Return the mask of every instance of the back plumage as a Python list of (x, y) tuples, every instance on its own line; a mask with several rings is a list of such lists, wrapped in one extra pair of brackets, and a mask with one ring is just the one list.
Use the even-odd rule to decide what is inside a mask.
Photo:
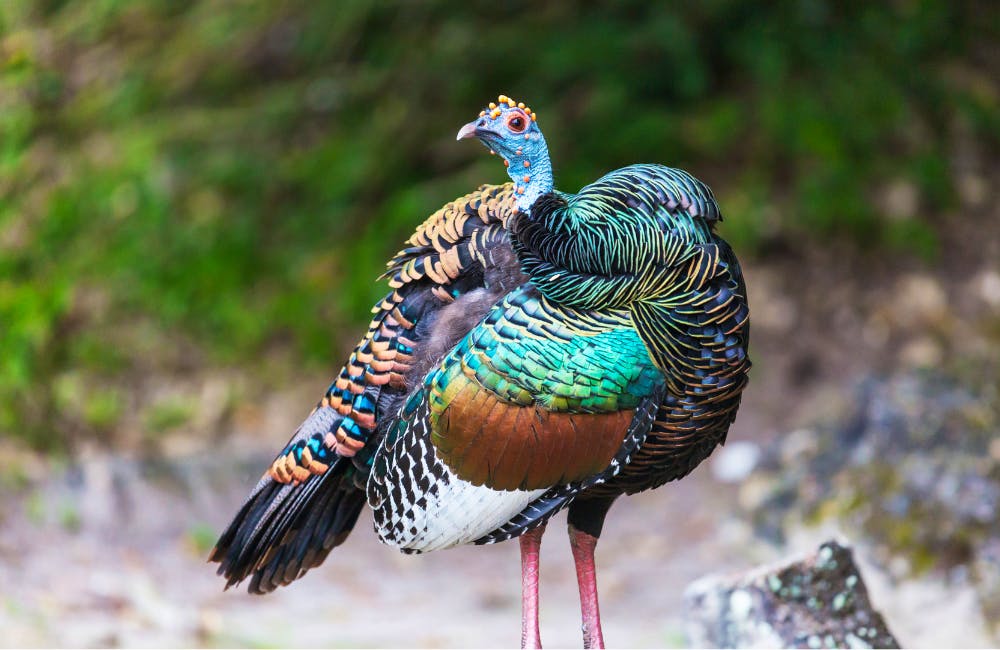
[(227, 578), (227, 587), (252, 576), (249, 591), (262, 594), (289, 583), (323, 562), (330, 550), (345, 541), (365, 504), (365, 487), (374, 450), (378, 448), (380, 419), (397, 407), (407, 388), (406, 376), (430, 365), (427, 359), (438, 356), (471, 326), (468, 314), (451, 308), (458, 299), (465, 305), (503, 291), (520, 280), (503, 225), (513, 210), (512, 186), (485, 186), (448, 204), (427, 219), (388, 264), (383, 278), (388, 279), (391, 291), (372, 310), (374, 318), (338, 376), (265, 473), (212, 551), (209, 559), (220, 563), (219, 574)]

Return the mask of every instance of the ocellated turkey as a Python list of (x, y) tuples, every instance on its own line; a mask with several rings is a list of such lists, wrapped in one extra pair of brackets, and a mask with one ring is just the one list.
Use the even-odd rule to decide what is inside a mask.
[(520, 538), (522, 561), (522, 646), (540, 646), (537, 603), (538, 547), (549, 518), (566, 508), (580, 591), (585, 647), (603, 646), (592, 553), (613, 500), (685, 476), (725, 440), (748, 379), (749, 309), (743, 275), (731, 247), (714, 231), (722, 216), (710, 188), (683, 171), (653, 164), (634, 165), (613, 171), (573, 195), (555, 190), (547, 147), (532, 110), (503, 95), (458, 132), (459, 139), (476, 137), (505, 162), (512, 183), (485, 186), (444, 206), (423, 223), (388, 265), (389, 294), (376, 306), (370, 327), (327, 392), (264, 475), (211, 552), (229, 586), (250, 577), (249, 591), (263, 594), (300, 577), (346, 539), (366, 502), (371, 508), (379, 540), (410, 553)]

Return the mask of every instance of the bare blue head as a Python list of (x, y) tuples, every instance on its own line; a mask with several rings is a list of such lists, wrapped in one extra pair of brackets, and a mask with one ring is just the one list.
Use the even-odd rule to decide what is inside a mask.
[(537, 124), (536, 114), (529, 108), (504, 95), (500, 95), (496, 103), (492, 103), (480, 113), (478, 118), (462, 127), (457, 136), (458, 140), (476, 136), (490, 151), (503, 159), (518, 195), (517, 206), (523, 212), (527, 212), (538, 196), (553, 191), (552, 171), (546, 142)]

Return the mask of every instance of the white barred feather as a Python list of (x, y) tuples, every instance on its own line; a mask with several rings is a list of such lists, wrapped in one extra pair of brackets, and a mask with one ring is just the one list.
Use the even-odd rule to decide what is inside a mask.
[(408, 552), (425, 552), (473, 542), (501, 526), (519, 513), (536, 498), (545, 493), (546, 489), (501, 491), (484, 486), (476, 486), (458, 477), (438, 458), (426, 432), (426, 420), (418, 414), (411, 426), (392, 445), (384, 444), (378, 453), (386, 456), (386, 473), (373, 472), (368, 483), (368, 499), (374, 513), (373, 520), (375, 531), (382, 542)]

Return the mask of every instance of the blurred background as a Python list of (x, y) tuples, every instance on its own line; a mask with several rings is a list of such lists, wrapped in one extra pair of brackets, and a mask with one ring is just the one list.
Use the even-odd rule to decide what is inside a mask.
[[(940, 0), (652, 3), (648, 2), (333, 2), (245, 0), (8, 0), (0, 4), (0, 584), (1, 645), (508, 646), (518, 643), (519, 579), (516, 544), (464, 549), (410, 558), (377, 544), (364, 518), (347, 544), (296, 585), (264, 599), (229, 591), (204, 562), (217, 534), (333, 376), (387, 287), (372, 281), (417, 224), (441, 205), (485, 182), (505, 182), (504, 170), (478, 146), (453, 141), (456, 130), (502, 92), (537, 109), (552, 155), (558, 188), (572, 192), (611, 169), (639, 161), (685, 168), (714, 187), (726, 218), (720, 229), (744, 262), (753, 312), (753, 378), (727, 445), (686, 480), (617, 504), (598, 548), (606, 639), (619, 646), (684, 646), (681, 592), (689, 581), (709, 572), (742, 569), (804, 549), (835, 532), (855, 543), (874, 601), (904, 645), (988, 646), (1000, 643), (1000, 204), (1000, 12), (994, 2)], [(568, 545), (554, 532), (542, 555), (542, 635), (550, 645), (578, 646), (578, 608)]]

